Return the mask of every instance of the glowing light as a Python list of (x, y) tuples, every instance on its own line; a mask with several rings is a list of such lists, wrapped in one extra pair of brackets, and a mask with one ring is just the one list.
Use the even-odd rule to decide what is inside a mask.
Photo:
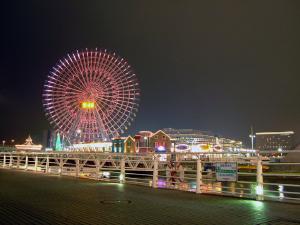
[(163, 146), (158, 146), (157, 149), (159, 151), (165, 151), (167, 149)]
[(255, 134), (258, 135), (277, 135), (275, 134), (280, 135), (290, 135), (295, 133), (292, 131), (285, 131), (283, 132), (259, 132)]
[(279, 190), (279, 197), (280, 199), (284, 198), (284, 192), (283, 194), (284, 189), (283, 185), (279, 185), (278, 192)]
[(104, 171), (103, 174), (103, 176), (108, 177), (110, 176), (110, 172)]
[(95, 107), (95, 102), (81, 102), (81, 108), (84, 109), (94, 109)]
[(123, 174), (120, 174), (119, 177), (119, 179), (121, 182), (124, 181), (124, 177), (125, 178)]
[(264, 202), (260, 201), (254, 201), (250, 200), (245, 202), (246, 204), (250, 204), (253, 208), (254, 210), (259, 211), (263, 210), (264, 208)]
[(264, 192), (263, 187), (262, 185), (257, 185), (256, 188), (256, 194), (259, 195), (263, 195)]

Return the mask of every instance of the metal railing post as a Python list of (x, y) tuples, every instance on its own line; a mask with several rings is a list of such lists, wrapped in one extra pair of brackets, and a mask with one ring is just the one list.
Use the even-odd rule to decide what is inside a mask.
[(6, 164), (6, 155), (4, 153), (3, 160), (3, 168), (5, 168)]
[(59, 175), (62, 175), (63, 169), (63, 158), (61, 155), (59, 163)]
[(20, 162), (20, 156), (18, 154), (17, 159), (17, 167), (19, 170)]
[(100, 163), (99, 159), (96, 159), (96, 171), (97, 181), (99, 178), (100, 164)]
[(79, 159), (76, 159), (76, 169), (75, 176), (78, 177), (79, 177), (80, 168)]
[(263, 193), (263, 176), (262, 161), (261, 156), (258, 156), (257, 161), (257, 172), (256, 177), (257, 181), (256, 194), (256, 200), (264, 200)]
[(158, 178), (158, 158), (156, 155), (154, 159), (153, 173), (153, 177), (152, 186), (153, 188), (157, 188)]
[(26, 155), (25, 162), (25, 170), (29, 169), (28, 168), (28, 155)]
[(122, 158), (120, 162), (120, 183), (125, 183), (125, 160), (122, 156)]
[(201, 193), (202, 179), (202, 164), (200, 159), (197, 159), (197, 175), (196, 180), (197, 178), (196, 183), (196, 193)]
[(47, 155), (46, 160), (46, 166), (45, 173), (49, 173), (49, 155)]
[(10, 155), (9, 167), (12, 168), (13, 158), (13, 157), (14, 156)]
[(35, 156), (35, 162), (34, 171), (37, 172), (38, 168), (37, 170), (38, 166), (38, 156)]

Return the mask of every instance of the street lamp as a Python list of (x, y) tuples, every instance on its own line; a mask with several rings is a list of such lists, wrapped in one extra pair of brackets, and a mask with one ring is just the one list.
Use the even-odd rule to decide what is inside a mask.
[(253, 133), (253, 129), (251, 126), (251, 134), (249, 136), (251, 140), (251, 148), (253, 151), (254, 147), (254, 138), (256, 137)]
[(254, 147), (254, 138), (257, 137), (253, 134), (250, 134), (249, 136), (251, 140), (251, 148), (253, 151)]
[(4, 140), (2, 142), (4, 148), (4, 146), (6, 141)]

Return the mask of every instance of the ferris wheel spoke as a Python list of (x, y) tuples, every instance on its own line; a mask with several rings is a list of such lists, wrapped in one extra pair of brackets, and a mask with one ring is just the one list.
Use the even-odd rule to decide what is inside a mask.
[[(76, 77), (78, 78), (82, 72), (82, 70), (75, 66), (71, 67), (73, 66), (68, 66), (70, 67), (66, 67), (66, 69), (69, 75), (75, 78)], [(85, 88), (85, 84), (81, 82), (81, 81), (80, 79), (78, 84), (80, 89), (84, 89)], [(76, 87), (77, 83), (78, 82), (73, 82), (73, 86), (74, 84)], [(72, 65), (77, 65), (73, 63), (73, 61), (70, 61), (74, 64)]]

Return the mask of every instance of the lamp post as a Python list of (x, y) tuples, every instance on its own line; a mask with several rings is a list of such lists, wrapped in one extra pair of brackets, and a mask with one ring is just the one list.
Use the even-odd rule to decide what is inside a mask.
[(3, 146), (3, 148), (6, 142), (5, 140), (2, 141)]
[(254, 138), (256, 137), (253, 133), (253, 129), (251, 125), (251, 134), (249, 136), (251, 140), (251, 148), (253, 151), (254, 147)]

